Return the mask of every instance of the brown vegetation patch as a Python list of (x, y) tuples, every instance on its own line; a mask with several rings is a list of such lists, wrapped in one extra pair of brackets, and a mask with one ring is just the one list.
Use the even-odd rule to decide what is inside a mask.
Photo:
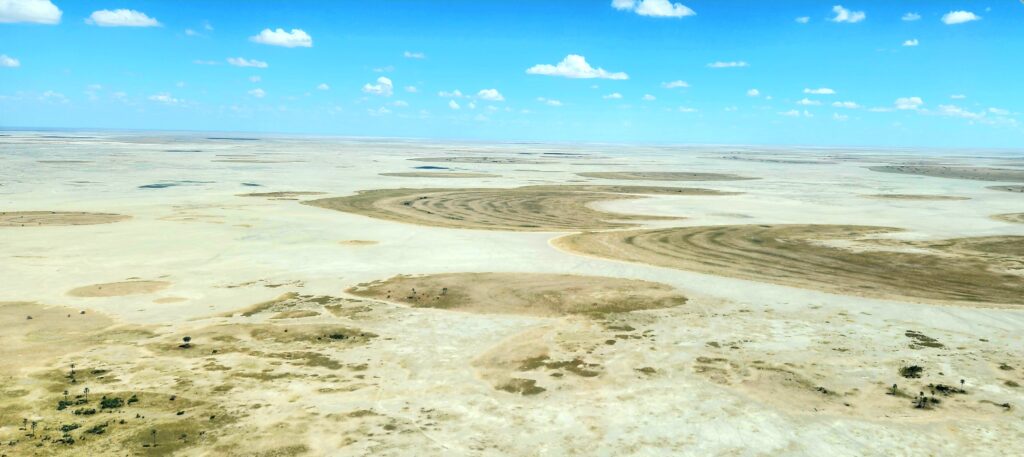
[[(910, 300), (954, 301), (993, 304), (1024, 304), (1024, 276), (1019, 271), (1024, 258), (1024, 236), (996, 236), (917, 242), (870, 239), (866, 237), (899, 231), (893, 228), (837, 225), (728, 225), (576, 234), (556, 239), (554, 245), (571, 252), (712, 274), (853, 295)], [(854, 241), (860, 249), (847, 249), (830, 245), (828, 241)]]
[(639, 198), (643, 195), (728, 195), (730, 193), (706, 189), (641, 186), (567, 186), (528, 186), (516, 188), (491, 188), (384, 189), (361, 191), (355, 195), (306, 201), (303, 204), (393, 221), (440, 227), (491, 230), (530, 231), (559, 231), (590, 230), (635, 227), (637, 221), (654, 220), (669, 220), (677, 218), (609, 213), (593, 209), (588, 205), (601, 201)]
[(11, 212), (0, 212), (0, 227), (60, 226), (91, 225), (113, 223), (128, 219), (132, 216), (107, 213), (75, 212), (51, 211), (13, 211)]
[(424, 162), (459, 163), (505, 164), (539, 164), (552, 163), (554, 162), (531, 159), (527, 159), (508, 157), (480, 156), (472, 156), (470, 157), (442, 157), (420, 158), (413, 158), (408, 160)]
[(403, 303), (415, 307), (444, 309), (480, 313), (533, 315), (538, 316), (554, 316), (575, 314), (594, 315), (673, 307), (686, 303), (686, 298), (669, 285), (645, 281), (609, 277), (530, 273), (452, 273), (420, 276), (396, 276), (387, 280), (361, 284), (347, 291), (355, 295)]
[(324, 192), (304, 191), (277, 191), (275, 192), (263, 192), (239, 194), (236, 196), (245, 197), (279, 198), (291, 198), (305, 196), (321, 195), (325, 194)]
[(731, 174), (690, 172), (637, 171), (622, 171), (620, 172), (591, 172), (577, 173), (578, 176), (603, 179), (632, 180), (671, 181), (725, 181), (759, 179)]
[(1017, 193), (1024, 193), (1024, 186), (1014, 185), (1009, 185), (1005, 186), (990, 186), (986, 188), (993, 190), (1012, 192)]
[(112, 297), (153, 293), (164, 289), (170, 286), (170, 282), (164, 281), (134, 280), (132, 281), (127, 281), (97, 284), (79, 287), (68, 291), (68, 295), (79, 297)]

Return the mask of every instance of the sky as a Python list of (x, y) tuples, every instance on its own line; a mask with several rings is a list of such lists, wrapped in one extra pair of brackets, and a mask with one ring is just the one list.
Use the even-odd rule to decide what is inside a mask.
[(518, 141), (846, 146), (1024, 148), (1024, 0), (835, 1), (666, 0), (484, 1), (140, 1), (0, 0), (0, 127), (228, 131), (354, 136)]

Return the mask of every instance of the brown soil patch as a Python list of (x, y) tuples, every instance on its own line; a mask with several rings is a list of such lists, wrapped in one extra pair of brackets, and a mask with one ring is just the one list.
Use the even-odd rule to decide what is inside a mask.
[(600, 201), (638, 198), (642, 195), (727, 195), (728, 193), (705, 189), (698, 189), (638, 186), (528, 186), (511, 189), (503, 188), (488, 189), (484, 188), (386, 189), (362, 191), (352, 196), (321, 199), (303, 202), (304, 204), (392, 221), (453, 228), (523, 231), (569, 231), (635, 227), (637, 221), (658, 220), (671, 220), (676, 218), (608, 213), (590, 208), (589, 204)]
[(578, 176), (603, 179), (630, 180), (673, 181), (723, 181), (740, 180), (759, 179), (731, 174), (686, 172), (635, 171), (635, 172), (624, 171), (622, 172), (591, 172), (577, 173)]
[(940, 165), (891, 165), (887, 166), (877, 166), (867, 167), (872, 171), (926, 176), (935, 177), (987, 181), (999, 181), (1024, 182), (1024, 170), (996, 168), (979, 167), (946, 166)]
[(355, 295), (403, 303), (414, 307), (443, 309), (488, 314), (511, 314), (545, 316), (555, 316), (575, 314), (594, 315), (673, 307), (686, 303), (686, 298), (668, 285), (645, 281), (607, 277), (530, 273), (452, 273), (420, 276), (396, 276), (386, 280), (361, 284), (346, 291)]
[(1008, 186), (991, 186), (986, 188), (993, 190), (1004, 191), (1018, 193), (1024, 193), (1024, 186), (1006, 185)]
[[(1020, 266), (1024, 259), (1024, 236), (1000, 236), (954, 239), (925, 242), (903, 242), (891, 240), (871, 240), (869, 236), (895, 232), (899, 229), (880, 227), (830, 225), (729, 225), (575, 234), (556, 239), (553, 244), (568, 251), (595, 256), (844, 294), (884, 298), (994, 304), (1024, 304), (1024, 278)], [(851, 242), (851, 248), (839, 247), (828, 242)]]
[(264, 192), (240, 194), (236, 196), (245, 197), (279, 198), (291, 198), (303, 196), (323, 195), (325, 192), (301, 191), (280, 191), (276, 192)]
[(398, 177), (423, 178), (490, 178), (499, 177), (499, 175), (481, 173), (459, 172), (398, 172), (394, 173), (380, 173), (381, 176)]
[(1001, 214), (990, 216), (994, 219), (1006, 222), (1015, 223), (1024, 223), (1024, 213), (1009, 213), (1005, 214)]
[(44, 306), (36, 303), (22, 302), (0, 302), (0, 328), (4, 328), (0, 335), (0, 374), (6, 375), (41, 366), (55, 358), (76, 348), (88, 341), (100, 331), (113, 325), (113, 321), (103, 314), (92, 312), (81, 314), (79, 310), (56, 306)]
[(155, 281), (140, 280), (136, 281), (128, 281), (88, 285), (69, 290), (68, 295), (79, 297), (112, 297), (132, 295), (149, 294), (162, 290), (170, 286), (171, 282), (161, 281)]
[(367, 246), (379, 244), (379, 242), (374, 240), (344, 240), (339, 242), (339, 244), (347, 246)]
[(107, 213), (73, 212), (49, 211), (14, 211), (12, 212), (0, 212), (0, 227), (56, 226), (91, 225), (119, 222), (130, 218), (131, 216)]
[(872, 195), (865, 195), (865, 197), (879, 199), (900, 200), (923, 201), (943, 201), (966, 200), (971, 199), (967, 197), (940, 195), (912, 194), (874, 194)]

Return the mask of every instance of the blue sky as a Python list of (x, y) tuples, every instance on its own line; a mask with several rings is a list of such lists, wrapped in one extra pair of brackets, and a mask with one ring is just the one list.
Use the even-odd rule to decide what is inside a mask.
[[(798, 1), (652, 0), (538, 1), (266, 1), (240, 2), (0, 0), (0, 126), (235, 131), (456, 139), (852, 146), (967, 147), (1024, 147), (1024, 89), (1024, 3), (1017, 1)], [(228, 59), (240, 59), (266, 68), (233, 65)]]

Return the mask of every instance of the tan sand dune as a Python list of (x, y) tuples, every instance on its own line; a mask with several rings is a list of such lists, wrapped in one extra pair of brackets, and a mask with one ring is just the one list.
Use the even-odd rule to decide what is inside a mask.
[(589, 204), (600, 201), (631, 199), (643, 195), (727, 195), (731, 193), (702, 189), (672, 188), (638, 186), (528, 186), (510, 189), (462, 189), (450, 188), (428, 189), (390, 189), (362, 191), (353, 196), (329, 198), (302, 202), (309, 205), (399, 222), (454, 228), (523, 231), (564, 231), (631, 227), (637, 225), (628, 221), (667, 220), (673, 218), (609, 213), (589, 208)]
[[(876, 243), (865, 237), (899, 231), (893, 228), (832, 225), (735, 225), (587, 233), (566, 236), (555, 240), (554, 245), (567, 251), (608, 258), (826, 291), (836, 293), (905, 300), (954, 301), (963, 303), (1024, 305), (1024, 275), (1013, 272), (1024, 259), (1024, 236), (1002, 236), (967, 238), (914, 243)], [(835, 240), (860, 241), (852, 250), (825, 243)], [(902, 250), (910, 247), (932, 251), (928, 253)]]

